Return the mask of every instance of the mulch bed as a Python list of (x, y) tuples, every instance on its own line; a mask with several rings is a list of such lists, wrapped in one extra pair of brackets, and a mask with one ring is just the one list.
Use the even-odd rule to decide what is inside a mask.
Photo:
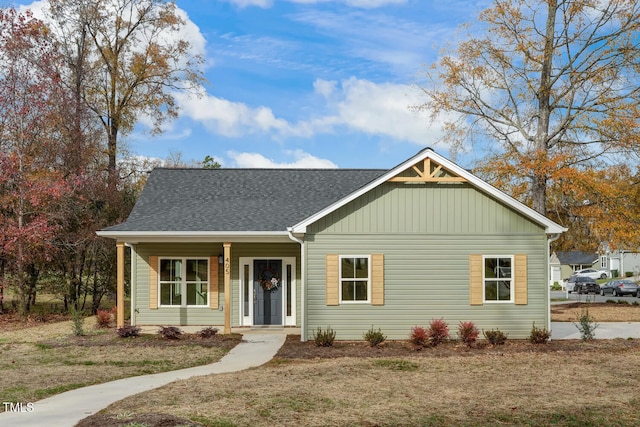
[(596, 340), (589, 342), (583, 342), (579, 340), (554, 340), (544, 344), (533, 344), (526, 340), (508, 340), (502, 345), (490, 345), (486, 340), (480, 340), (470, 347), (455, 341), (450, 341), (435, 347), (426, 347), (418, 351), (407, 341), (385, 341), (380, 347), (371, 347), (366, 341), (336, 341), (333, 347), (317, 347), (313, 341), (301, 342), (300, 336), (288, 335), (285, 343), (276, 355), (274, 359), (326, 359), (347, 357), (368, 358), (407, 357), (432, 357), (473, 356), (487, 354), (501, 355), (528, 352), (545, 353), (599, 351), (622, 351), (632, 349), (640, 349), (640, 340), (627, 340), (623, 339), (605, 340)]

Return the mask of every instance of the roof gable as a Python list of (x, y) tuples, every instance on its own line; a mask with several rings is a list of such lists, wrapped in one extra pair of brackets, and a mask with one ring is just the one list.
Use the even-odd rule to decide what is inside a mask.
[(495, 198), (532, 221), (543, 226), (548, 234), (561, 233), (568, 230), (482, 180), (466, 170), (436, 153), (427, 147), (411, 158), (402, 163), (345, 197), (310, 216), (292, 227), (291, 231), (295, 233), (305, 233), (307, 226), (350, 202), (360, 196), (385, 182), (403, 182), (409, 184), (427, 182), (433, 182), (443, 184), (452, 184), (466, 182), (482, 192)]

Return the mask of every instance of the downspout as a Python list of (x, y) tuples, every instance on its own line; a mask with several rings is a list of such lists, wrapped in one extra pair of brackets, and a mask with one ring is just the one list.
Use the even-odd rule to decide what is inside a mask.
[(307, 342), (306, 329), (306, 320), (305, 316), (306, 310), (305, 311), (306, 303), (306, 280), (305, 282), (306, 274), (306, 268), (305, 245), (303, 240), (299, 239), (294, 236), (292, 230), (292, 226), (287, 228), (288, 233), (288, 237), (293, 241), (300, 244), (301, 250), (301, 293), (300, 297), (301, 317), (300, 321), (301, 329), (301, 342)]
[[(548, 243), (546, 249), (547, 271), (547, 284), (546, 288), (547, 292), (547, 297), (548, 319), (547, 330), (551, 333), (551, 312), (550, 291), (550, 287), (549, 285), (551, 281), (551, 274), (549, 262), (550, 258), (550, 245), (560, 237), (561, 233), (551, 235), (548, 239)], [(564, 290), (566, 291), (568, 298), (568, 291)]]

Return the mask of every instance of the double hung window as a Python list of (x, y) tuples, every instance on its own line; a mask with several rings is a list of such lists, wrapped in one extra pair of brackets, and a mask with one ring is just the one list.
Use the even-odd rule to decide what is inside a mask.
[(484, 286), (484, 302), (513, 302), (513, 257), (509, 256), (499, 257), (484, 256), (483, 282)]
[(208, 259), (204, 258), (161, 258), (159, 264), (159, 284), (160, 290), (159, 295), (160, 301), (160, 306), (208, 306), (208, 299), (209, 279), (208, 274), (209, 270)]
[(370, 302), (370, 279), (371, 275), (370, 268), (370, 256), (340, 256), (340, 290), (341, 302)]

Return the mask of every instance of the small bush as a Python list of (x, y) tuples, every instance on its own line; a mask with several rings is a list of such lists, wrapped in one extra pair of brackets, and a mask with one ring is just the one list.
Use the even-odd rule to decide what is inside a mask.
[(114, 310), (97, 310), (96, 321), (96, 328), (108, 328), (112, 325), (113, 317)]
[(368, 341), (371, 347), (376, 347), (383, 343), (387, 337), (382, 333), (380, 327), (376, 332), (373, 327), (364, 334), (363, 333), (363, 338)]
[(612, 299), (608, 299), (604, 302), (607, 303), (615, 304), (617, 301)]
[(582, 341), (592, 341), (595, 337), (595, 330), (599, 325), (595, 323), (595, 319), (589, 315), (588, 308), (583, 308), (583, 309), (580, 315), (577, 315), (577, 323), (573, 323), (578, 329), (581, 334)]
[(534, 344), (544, 344), (548, 343), (549, 339), (550, 339), (551, 335), (550, 331), (545, 328), (537, 328), (534, 321), (532, 326), (531, 333), (529, 339), (530, 342)]
[(166, 339), (179, 339), (182, 334), (182, 332), (180, 328), (173, 326), (169, 326), (165, 327), (161, 326), (158, 331), (157, 333)]
[(625, 272), (625, 277), (629, 278), (632, 277), (633, 277), (633, 272), (629, 271)]
[(411, 330), (410, 336), (409, 337), (409, 341), (413, 346), (415, 350), (420, 350), (429, 343), (429, 335), (428, 331), (424, 328), (420, 326), (414, 326)]
[(627, 305), (629, 304), (627, 300), (619, 300), (615, 303), (623, 305)]
[(445, 320), (441, 318), (442, 319), (432, 319), (429, 325), (428, 333), (429, 335), (429, 341), (432, 346), (436, 346), (446, 341), (449, 337), (449, 330), (448, 325)]
[(319, 347), (332, 347), (335, 339), (336, 332), (328, 326), (325, 332), (319, 326), (317, 330), (313, 333), (315, 345)]
[(475, 325), (473, 321), (460, 321), (457, 332), (460, 340), (466, 345), (470, 347), (477, 341), (479, 335), (479, 331)]
[(631, 304), (631, 305), (636, 306), (640, 305), (640, 303), (637, 301), (633, 301)]
[(495, 345), (502, 345), (506, 342), (508, 335), (498, 329), (492, 330), (494, 329), (487, 331), (483, 331), (484, 338), (488, 340), (490, 344)]
[(84, 323), (85, 319), (84, 314), (81, 310), (76, 310), (75, 308), (71, 308), (70, 311), (72, 322), (72, 331), (75, 336), (81, 336), (85, 335), (84, 328)]
[(214, 337), (219, 332), (218, 328), (207, 327), (199, 331), (198, 334), (200, 338), (206, 339)]
[(550, 289), (553, 291), (558, 291), (562, 290), (562, 286), (558, 283), (560, 282), (555, 281), (553, 285), (552, 285)]
[(120, 337), (122, 338), (137, 337), (140, 335), (140, 328), (136, 326), (129, 325), (125, 325), (125, 326), (116, 329), (116, 334)]

